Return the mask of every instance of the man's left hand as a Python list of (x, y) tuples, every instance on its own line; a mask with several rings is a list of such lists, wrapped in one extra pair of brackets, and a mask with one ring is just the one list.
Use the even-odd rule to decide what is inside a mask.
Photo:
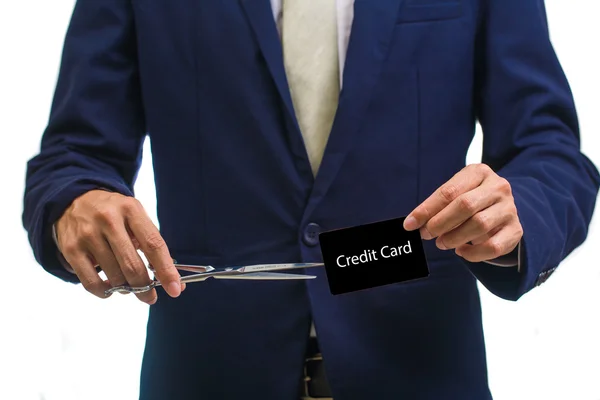
[(474, 164), (466, 167), (456, 174), (409, 214), (404, 223), (404, 228), (409, 231), (420, 229), (421, 237), (426, 240), (436, 239), (436, 246), (443, 250), (454, 249), (456, 254), (471, 262), (489, 261), (510, 253), (517, 247), (523, 235), (523, 230), (519, 220), (510, 184), (507, 180), (499, 176), (486, 164)]

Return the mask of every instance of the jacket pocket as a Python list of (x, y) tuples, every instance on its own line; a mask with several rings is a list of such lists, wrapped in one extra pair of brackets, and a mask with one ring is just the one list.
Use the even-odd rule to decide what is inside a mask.
[(404, 4), (401, 8), (398, 16), (397, 23), (423, 22), (445, 20), (458, 18), (463, 15), (463, 5), (462, 0), (406, 0)]

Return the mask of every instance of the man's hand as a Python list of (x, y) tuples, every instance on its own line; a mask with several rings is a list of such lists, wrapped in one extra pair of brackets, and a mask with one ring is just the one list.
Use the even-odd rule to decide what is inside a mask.
[[(148, 271), (137, 251), (140, 248), (153, 267), (158, 278), (169, 295), (173, 297), (179, 296), (183, 287), (180, 281), (180, 276), (174, 265), (165, 242), (139, 202), (133, 198), (101, 190), (93, 190), (82, 195), (73, 202), (56, 224), (59, 249), (78, 277), (85, 289), (101, 298), (106, 298), (104, 291), (112, 287), (127, 284), (134, 286), (144, 286), (151, 283)], [(156, 289), (148, 292), (135, 295), (142, 301), (153, 305), (157, 299)], [(95, 269), (98, 264), (105, 273), (109, 281), (103, 281)]]
[(510, 184), (507, 180), (497, 175), (491, 168), (484, 164), (468, 165), (438, 189), (434, 193), (407, 216), (404, 225), (406, 230), (420, 229), (421, 237), (426, 240), (436, 238), (436, 246), (442, 250), (455, 249), (456, 254), (471, 262), (489, 261), (509, 253), (515, 249), (523, 236), (523, 230), (518, 217)]

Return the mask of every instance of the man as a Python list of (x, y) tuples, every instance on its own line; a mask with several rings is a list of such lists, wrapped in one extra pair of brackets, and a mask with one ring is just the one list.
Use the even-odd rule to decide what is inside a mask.
[[(165, 287), (137, 297), (151, 306), (141, 381), (141, 399), (299, 399), (310, 326), (314, 322), (329, 385), (334, 399), (490, 399), (477, 280), (503, 299), (516, 300), (549, 277), (564, 258), (584, 241), (600, 183), (598, 171), (580, 151), (577, 117), (569, 87), (549, 40), (543, 0), (403, 0), (353, 1), (260, 0), (228, 1), (78, 0), (68, 33), (52, 111), (40, 152), (28, 165), (24, 220), (36, 258), (47, 271), (103, 297), (106, 289), (120, 284), (145, 285), (151, 281), (135, 248), (142, 250)], [(321, 261), (318, 233), (406, 215), (405, 229), (421, 231), (431, 274), (427, 279), (332, 297), (322, 269), (312, 281), (276, 282), (206, 281), (183, 289), (172, 261), (218, 266)], [(154, 227), (132, 192), (146, 133), (151, 139), (161, 232)], [(485, 134), (482, 164), (464, 167), (465, 156), (479, 120)], [(109, 281), (99, 279), (100, 268)]]

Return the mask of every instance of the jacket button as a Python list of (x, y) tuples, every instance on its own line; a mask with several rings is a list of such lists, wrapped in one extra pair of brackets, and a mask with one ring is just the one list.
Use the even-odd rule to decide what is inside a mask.
[(552, 268), (552, 269), (545, 271), (539, 274), (537, 279), (535, 283), (535, 286), (539, 286), (546, 282), (551, 275), (555, 272), (556, 268)]
[(314, 223), (309, 223), (304, 230), (303, 236), (303, 240), (305, 244), (312, 247), (312, 246), (316, 246), (319, 242), (319, 240), (318, 236), (321, 230), (320, 226), (318, 224)]

